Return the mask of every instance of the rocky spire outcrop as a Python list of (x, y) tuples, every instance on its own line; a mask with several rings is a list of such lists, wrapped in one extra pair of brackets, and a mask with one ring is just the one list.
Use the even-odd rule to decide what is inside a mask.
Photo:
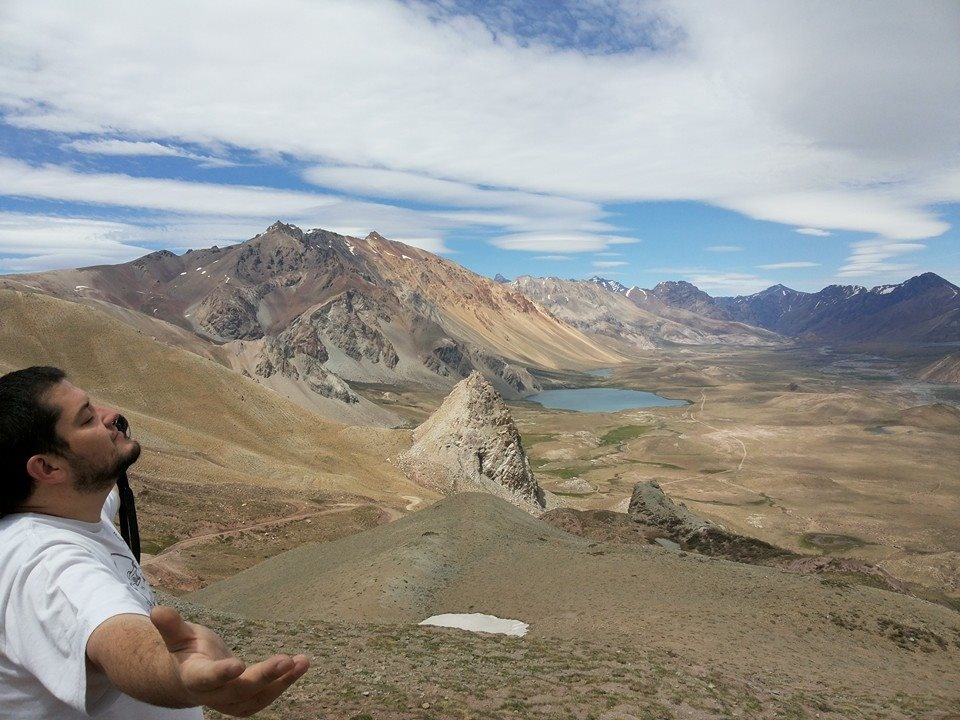
[(556, 503), (554, 498), (539, 487), (522, 446), (520, 435), (507, 407), (498, 393), (477, 371), (456, 385), (441, 405), (413, 434), (413, 446), (399, 457), (400, 466), (412, 480), (446, 494), (460, 492), (487, 492), (505, 499), (531, 513), (538, 514)]

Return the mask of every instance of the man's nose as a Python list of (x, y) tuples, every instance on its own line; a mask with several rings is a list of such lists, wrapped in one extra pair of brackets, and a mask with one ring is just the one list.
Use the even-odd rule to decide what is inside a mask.
[(119, 415), (119, 412), (110, 408), (95, 406), (94, 409), (103, 424), (107, 426), (112, 426)]

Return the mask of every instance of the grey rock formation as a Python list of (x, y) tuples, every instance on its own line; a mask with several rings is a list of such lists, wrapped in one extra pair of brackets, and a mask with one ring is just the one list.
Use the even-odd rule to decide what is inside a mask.
[(499, 357), (485, 352), (466, 343), (456, 341), (448, 337), (443, 337), (436, 341), (430, 354), (422, 358), (423, 364), (437, 374), (444, 377), (459, 376), (465, 378), (478, 371), (497, 384), (498, 390), (519, 393), (527, 393), (540, 391), (540, 383), (523, 367), (509, 364)]
[(692, 550), (703, 554), (745, 562), (751, 562), (781, 557), (790, 553), (758, 539), (732, 533), (711, 522), (696, 515), (682, 505), (678, 505), (666, 496), (657, 482), (652, 480), (635, 485), (629, 504), (628, 514), (644, 524), (657, 528), (685, 550)]
[(321, 396), (352, 404), (357, 404), (361, 400), (340, 377), (326, 369), (321, 362), (327, 358), (322, 344), (317, 346), (313, 355), (305, 354), (302, 347), (288, 338), (282, 337), (266, 336), (257, 359), (255, 370), (257, 376), (267, 378), (279, 374), (292, 380), (301, 380), (309, 390)]
[(399, 457), (400, 468), (414, 481), (443, 493), (472, 492), (487, 492), (505, 499), (525, 510), (537, 514), (557, 504), (555, 499), (539, 487), (522, 446), (519, 433), (507, 407), (498, 393), (479, 373), (475, 372), (457, 384), (435, 413), (413, 432), (413, 446)]

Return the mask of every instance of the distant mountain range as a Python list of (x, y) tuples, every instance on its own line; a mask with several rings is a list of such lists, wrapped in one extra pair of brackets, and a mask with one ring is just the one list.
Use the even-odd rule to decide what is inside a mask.
[(631, 299), (640, 307), (651, 307), (651, 296), (669, 308), (687, 310), (700, 316), (762, 328), (787, 337), (836, 342), (946, 343), (960, 342), (960, 287), (929, 271), (897, 285), (882, 285), (869, 289), (854, 285), (831, 285), (816, 293), (800, 292), (779, 284), (752, 295), (732, 297), (712, 297), (688, 282), (662, 282), (651, 290), (625, 288), (622, 284), (599, 278), (589, 281), (609, 291)]
[(734, 321), (705, 316), (681, 307), (666, 304), (648, 292), (633, 288), (629, 289), (619, 283), (598, 278), (587, 281), (567, 280), (521, 276), (509, 285), (546, 308), (562, 320), (628, 354), (637, 348), (650, 349), (667, 344), (770, 345), (784, 343), (785, 339), (770, 331)]
[(817, 293), (802, 293), (779, 285), (748, 297), (713, 298), (687, 282), (663, 282), (650, 291), (597, 277), (587, 281), (529, 277), (489, 280), (445, 259), (373, 233), (362, 239), (276, 223), (246, 242), (224, 248), (193, 249), (180, 256), (161, 250), (127, 263), (0, 278), (0, 287), (42, 293), (97, 307), (162, 342), (181, 347), (248, 376), (306, 406), (352, 421), (390, 424), (398, 418), (355, 392), (350, 383), (446, 389), (477, 370), (506, 398), (518, 398), (539, 390), (533, 370), (580, 370), (617, 365), (635, 356), (638, 350), (678, 344), (779, 345), (796, 338), (834, 342), (960, 342), (960, 289), (931, 272), (890, 287), (831, 286)]

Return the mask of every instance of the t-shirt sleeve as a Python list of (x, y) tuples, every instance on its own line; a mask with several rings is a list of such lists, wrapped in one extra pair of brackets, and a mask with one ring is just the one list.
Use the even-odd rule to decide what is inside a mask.
[(10, 657), (27, 669), (55, 696), (81, 712), (89, 712), (116, 693), (101, 673), (87, 673), (86, 646), (91, 633), (107, 619), (120, 614), (149, 614), (149, 606), (129, 587), (113, 574), (93, 552), (78, 546), (60, 545), (45, 550), (18, 574), (4, 620)]

